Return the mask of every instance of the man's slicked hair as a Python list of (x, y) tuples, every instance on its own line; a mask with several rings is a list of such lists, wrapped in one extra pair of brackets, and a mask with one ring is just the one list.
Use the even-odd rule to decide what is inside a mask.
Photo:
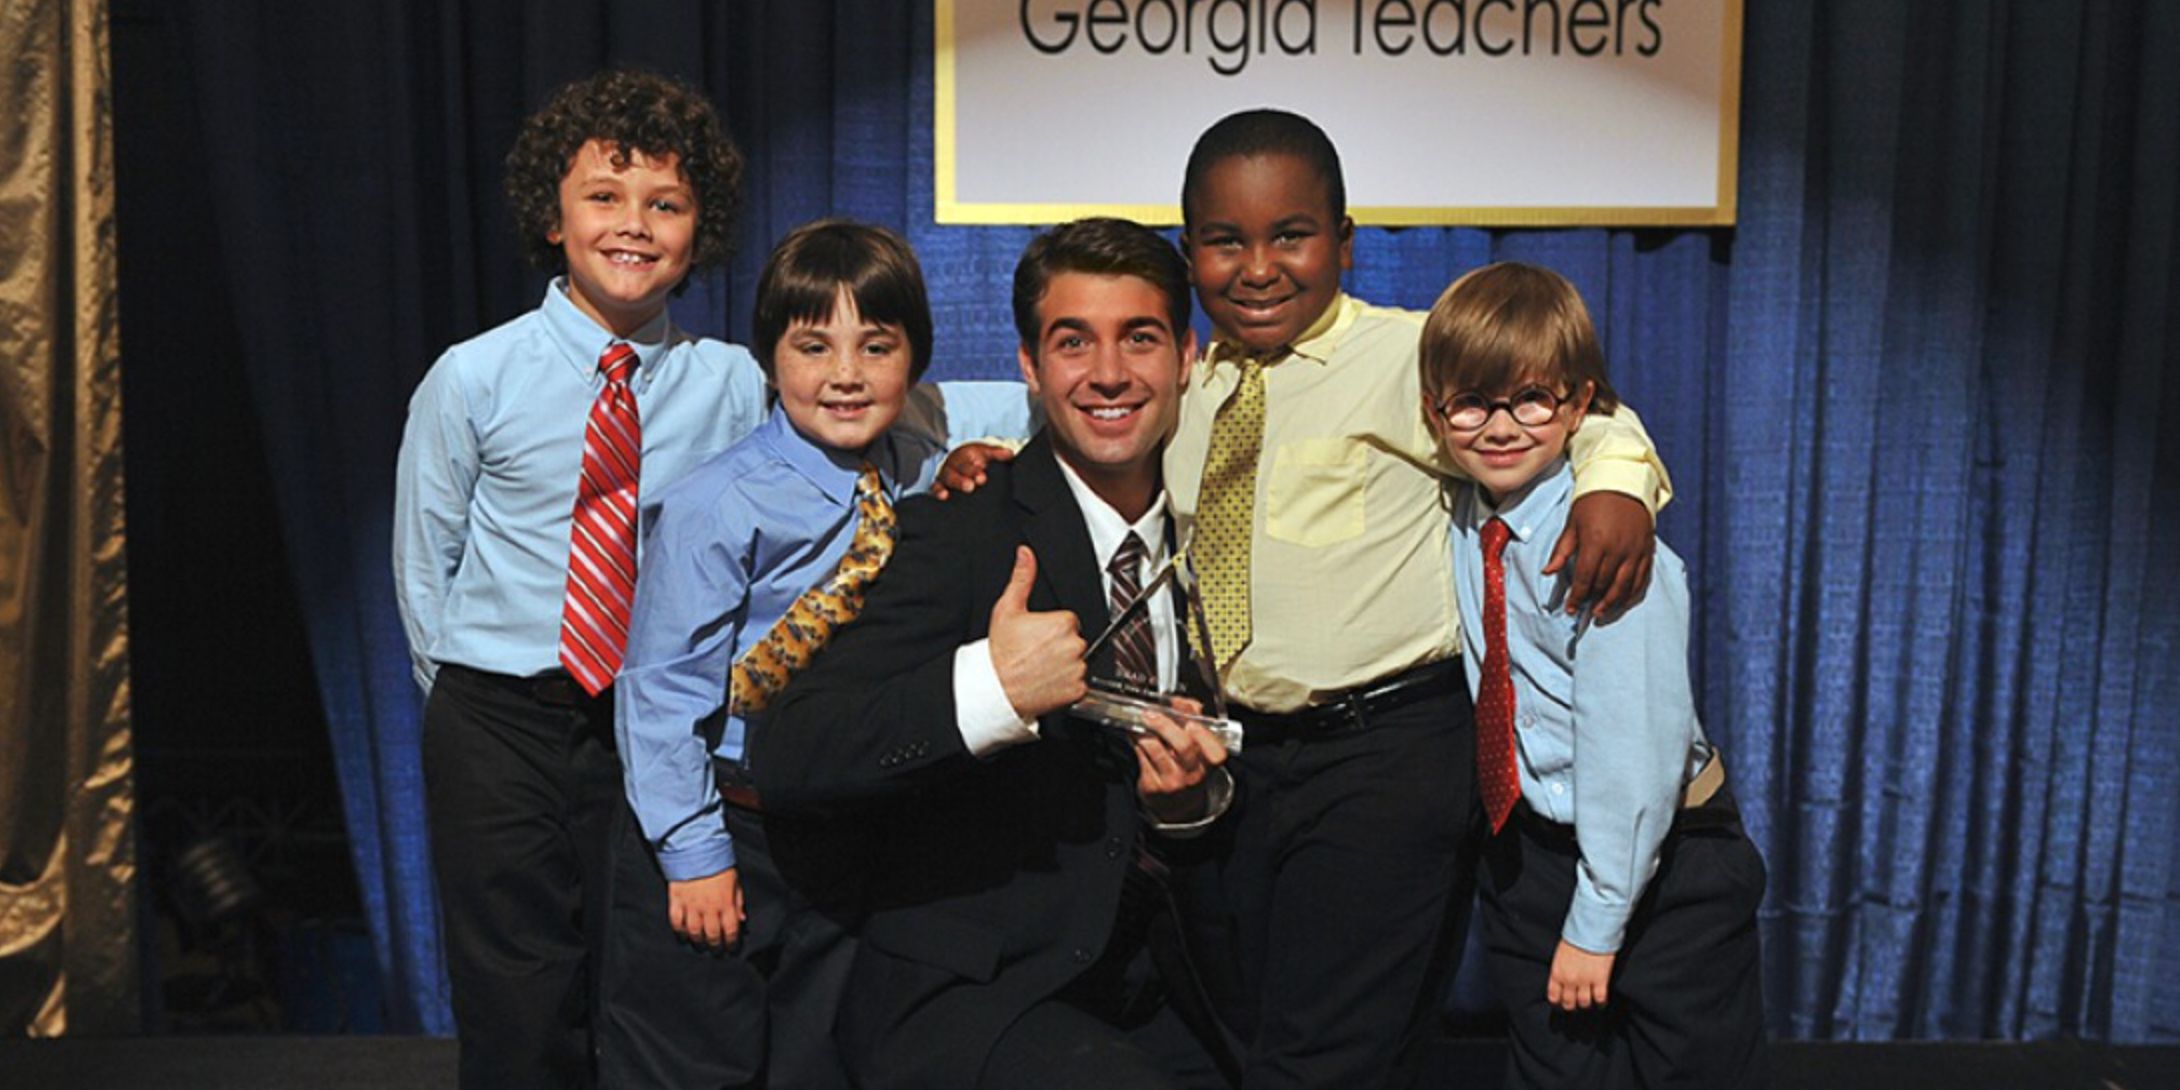
[(1334, 224), (1347, 216), (1344, 177), (1338, 153), (1326, 133), (1310, 119), (1285, 110), (1262, 108), (1238, 112), (1224, 117), (1203, 132), (1192, 149), (1185, 168), (1182, 202), (1184, 224), (1194, 225), (1197, 195), (1207, 173), (1225, 160), (1279, 154), (1292, 156), (1302, 161), (1324, 181)]
[(1146, 281), (1165, 295), (1172, 336), (1185, 337), (1192, 312), (1187, 265), (1175, 247), (1154, 231), (1133, 221), (1109, 217), (1091, 217), (1056, 226), (1034, 238), (1024, 251), (1015, 269), (1012, 297), (1014, 318), (1021, 345), (1036, 357), (1041, 336), (1038, 308), (1054, 276), (1067, 272), (1109, 276), (1133, 276)]

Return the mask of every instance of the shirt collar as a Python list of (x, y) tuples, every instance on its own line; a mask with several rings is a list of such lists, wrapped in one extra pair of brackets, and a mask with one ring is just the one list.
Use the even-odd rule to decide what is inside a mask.
[[(1273, 354), (1269, 360), (1276, 361), (1292, 357), (1320, 364), (1327, 362), (1343, 336), (1351, 328), (1360, 309), (1359, 302), (1342, 292), (1337, 294), (1333, 302), (1295, 340), (1286, 352)], [(1214, 339), (1205, 361), (1214, 366), (1223, 363), (1236, 364), (1253, 354), (1237, 343), (1223, 339)]]
[(1471, 488), (1472, 503), (1467, 506), (1466, 528), (1476, 531), (1495, 516), (1505, 522), (1514, 540), (1531, 541), (1548, 515), (1562, 506), (1571, 494), (1573, 485), (1572, 473), (1565, 456), (1560, 456), (1527, 485), (1506, 497), (1496, 506), (1490, 503), (1480, 488)]
[(624, 341), (637, 352), (637, 375), (646, 380), (674, 337), (670, 316), (666, 309), (627, 338), (617, 337), (578, 307), (568, 293), (563, 275), (554, 279), (547, 287), (540, 308), (555, 343), (561, 348), (566, 359), (588, 383), (603, 383), (597, 363), (611, 344)]
[(1166, 494), (1162, 489), (1154, 498), (1140, 518), (1131, 523), (1092, 490), (1062, 458), (1054, 457), (1082, 513), (1101, 572), (1108, 567), (1127, 534), (1132, 531), (1142, 540), (1145, 548), (1145, 561), (1153, 570), (1164, 561), (1166, 550)]
[(782, 406), (775, 405), (758, 433), (775, 454), (830, 499), (844, 506), (854, 501), (856, 485), (865, 460), (876, 466), (888, 495), (897, 496), (901, 479), (898, 452), (890, 430), (878, 437), (866, 451), (856, 452), (837, 450), (812, 441), (796, 429)]

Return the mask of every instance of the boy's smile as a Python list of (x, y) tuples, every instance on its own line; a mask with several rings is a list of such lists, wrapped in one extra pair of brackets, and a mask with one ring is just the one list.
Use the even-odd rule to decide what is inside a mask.
[(560, 185), (559, 226), (547, 236), (566, 256), (569, 295), (579, 308), (618, 335), (626, 336), (656, 317), (689, 269), (698, 216), (697, 203), (674, 154), (658, 159), (631, 151), (624, 165), (614, 165), (611, 146), (594, 138), (579, 149)]
[(1352, 265), (1352, 220), (1334, 216), (1328, 186), (1303, 159), (1288, 153), (1228, 158), (1207, 168), (1193, 197), (1191, 222), (1182, 236), (1194, 286), (1217, 335), (1258, 354), (1291, 345), (1331, 304), (1338, 293), (1340, 273)]
[(893, 424), (905, 404), (913, 355), (906, 332), (900, 326), (863, 319), (852, 295), (844, 288), (837, 293), (831, 314), (818, 321), (799, 321), (788, 327), (772, 353), (775, 386), (783, 409), (796, 430), (812, 441), (834, 450), (863, 451)]

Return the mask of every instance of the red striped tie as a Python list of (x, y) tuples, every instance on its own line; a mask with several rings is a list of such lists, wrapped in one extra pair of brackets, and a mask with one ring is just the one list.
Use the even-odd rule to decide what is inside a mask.
[(1515, 693), (1511, 683), (1506, 614), (1504, 549), (1510, 538), (1510, 528), (1495, 517), (1482, 526), (1480, 537), (1484, 551), (1485, 585), (1483, 619), (1487, 642), (1475, 703), (1478, 786), (1492, 833), (1502, 829), (1521, 791), (1515, 749)]
[(623, 660), (636, 572), (635, 522), (641, 451), (641, 420), (629, 381), (636, 362), (635, 351), (625, 343), (614, 343), (602, 354), (599, 365), (607, 380), (590, 411), (585, 436), (580, 483), (574, 509), (569, 569), (561, 630), (560, 661), (586, 692), (595, 696), (610, 685)]

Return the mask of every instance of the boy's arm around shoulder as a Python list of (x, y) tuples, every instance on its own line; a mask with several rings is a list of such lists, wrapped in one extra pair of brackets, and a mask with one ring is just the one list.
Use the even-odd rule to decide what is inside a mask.
[(1654, 517), (1671, 500), (1672, 488), (1668, 473), (1637, 413), (1623, 402), (1612, 414), (1590, 413), (1569, 441), (1569, 460), (1576, 477), (1574, 493), (1577, 500), (1595, 492), (1610, 491), (1630, 496), (1642, 503)]
[(1553, 574), (1572, 560), (1574, 565), (1566, 605), (1570, 614), (1591, 606), (1608, 617), (1640, 598), (1649, 584), (1655, 539), (1655, 515), (1671, 497), (1670, 479), (1637, 415), (1623, 403), (1613, 415), (1590, 413), (1570, 440), (1568, 456), (1575, 473), (1574, 504), (1565, 528), (1544, 570)]
[(397, 604), (407, 636), (415, 681), (428, 694), (437, 668), (427, 655), (438, 639), (447, 594), (468, 545), (470, 503), (482, 464), (467, 396), (462, 386), (461, 355), (451, 348), (432, 366), (412, 396), (397, 459), (391, 556)]
[(768, 810), (818, 809), (881, 799), (942, 777), (954, 763), (972, 759), (957, 726), (954, 686), (954, 651), (982, 635), (975, 568), (985, 552), (993, 508), (1005, 501), (1002, 490), (990, 490), (943, 505), (929, 497), (914, 497), (900, 504), (900, 537), (885, 567), (868, 592), (858, 619), (840, 629), (810, 665), (797, 675), (750, 738), (747, 764)]

